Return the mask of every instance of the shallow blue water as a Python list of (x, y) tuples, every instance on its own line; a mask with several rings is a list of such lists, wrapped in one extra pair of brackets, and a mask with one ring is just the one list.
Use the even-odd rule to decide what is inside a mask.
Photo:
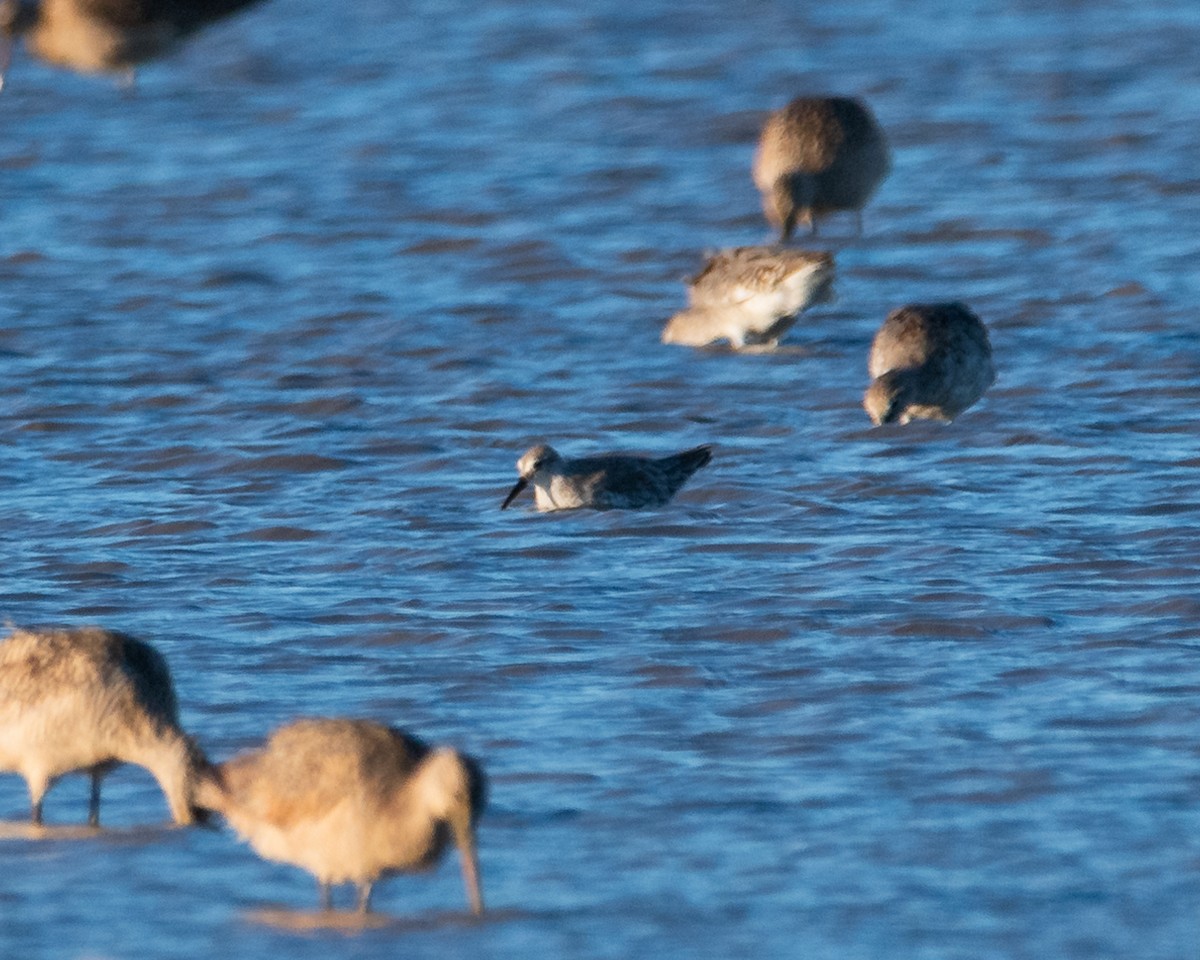
[[(148, 774), (123, 769), (107, 781), (102, 838), (0, 843), (0, 955), (18, 957), (481, 957), (1193, 958), (1200, 940), (1200, 659), (1198, 386), (1200, 13), (1184, 2), (1069, 5), (864, 2), (793, 11), (791, 4), (594, 4), (590, 13), (519, 5), (272, 0), (142, 71), (135, 95), (19, 57), (0, 101), (0, 557), (0, 617), (16, 622), (104, 623), (152, 639), (172, 662), (187, 726), (221, 759), (298, 713), (368, 715), (477, 753), (493, 779), (480, 845), (490, 921), (465, 924), (457, 867), (381, 885), (374, 902), (394, 925), (360, 934), (296, 932), (261, 920), (263, 908), (312, 909), (316, 890), (300, 870), (262, 862), (227, 832), (147, 830), (166, 810)], [(802, 92), (866, 96), (894, 144), (894, 171), (868, 210), (862, 239), (837, 221), (816, 241), (838, 257), (839, 302), (806, 315), (780, 354), (744, 356), (659, 346), (658, 333), (706, 249), (767, 239), (748, 165), (763, 113)], [(959, 422), (872, 430), (860, 406), (868, 342), (888, 310), (907, 301), (966, 300), (990, 324), (1000, 380)], [(499, 508), (519, 454), (536, 438), (578, 455), (611, 448), (663, 453), (710, 441), (718, 454), (670, 507), (652, 512), (550, 516)], [(49, 795), (51, 822), (83, 820), (87, 785), (75, 777)], [(0, 819), (25, 816), (24, 785), (0, 775)]]

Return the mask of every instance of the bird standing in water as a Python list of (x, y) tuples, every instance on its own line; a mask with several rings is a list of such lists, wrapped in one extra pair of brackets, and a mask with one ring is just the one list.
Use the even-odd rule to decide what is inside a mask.
[(174, 822), (187, 825), (197, 819), (191, 797), (198, 772), (207, 766), (201, 751), (179, 726), (177, 701), (166, 661), (152, 647), (123, 633), (91, 627), (76, 629), (17, 629), (0, 643), (0, 770), (16, 771), (26, 779), (30, 793), (32, 823), (42, 825), (44, 796), (53, 783), (68, 772), (87, 771), (92, 779), (88, 825), (99, 826), (101, 778), (122, 762), (140, 765), (151, 772), (166, 795)]
[(769, 116), (762, 131), (753, 163), (753, 179), (761, 195), (766, 218), (780, 230), (782, 242), (789, 240), (798, 222), (804, 224), (815, 234), (817, 218), (836, 211), (849, 210), (855, 212), (858, 232), (862, 232), (861, 209), (890, 170), (890, 157), (886, 137), (867, 106), (857, 99), (841, 97), (800, 97)]
[(480, 766), (471, 758), (447, 748), (430, 748), (415, 737), (373, 721), (323, 718), (297, 720), (276, 730), (262, 747), (214, 767), (200, 783), (197, 805), (218, 812), (265, 859), (297, 865), (313, 874), (320, 885), (322, 909), (330, 910), (332, 884), (353, 883), (358, 887), (358, 912), (367, 913), (373, 885), (381, 878), (399, 872), (429, 869), (439, 861), (451, 837), (459, 849), (468, 898), (475, 914), (483, 913), (474, 827), (486, 803), (486, 782)]

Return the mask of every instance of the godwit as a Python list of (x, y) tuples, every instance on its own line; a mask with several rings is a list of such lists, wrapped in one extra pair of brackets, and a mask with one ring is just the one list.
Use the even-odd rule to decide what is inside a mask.
[(33, 823), (41, 825), (44, 794), (61, 775), (86, 770), (92, 778), (88, 824), (98, 824), (102, 777), (121, 762), (139, 765), (151, 771), (165, 794), (175, 823), (188, 824), (195, 819), (191, 799), (196, 774), (206, 763), (197, 745), (180, 729), (177, 702), (166, 660), (149, 645), (119, 632), (90, 627), (75, 629), (17, 629), (0, 643), (0, 769), (21, 773), (29, 787)]
[(312, 873), (319, 883), (322, 909), (331, 909), (330, 885), (349, 882), (358, 886), (358, 912), (367, 913), (372, 887), (380, 878), (399, 872), (428, 869), (439, 861), (451, 836), (459, 848), (468, 898), (475, 914), (483, 912), (474, 829), (485, 803), (486, 784), (482, 770), (473, 759), (448, 748), (432, 748), (406, 733), (371, 721), (343, 719), (300, 719), (277, 729), (262, 747), (212, 768), (200, 782), (197, 805), (220, 813), (263, 858), (296, 865)]

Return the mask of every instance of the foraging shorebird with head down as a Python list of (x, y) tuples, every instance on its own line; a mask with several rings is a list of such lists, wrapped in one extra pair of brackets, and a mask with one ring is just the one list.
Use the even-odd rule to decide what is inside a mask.
[(585, 507), (598, 510), (617, 509), (636, 509), (666, 505), (693, 473), (711, 461), (711, 447), (706, 445), (662, 458), (651, 458), (614, 454), (575, 459), (564, 458), (548, 445), (540, 444), (529, 449), (517, 462), (519, 478), (501, 505), (504, 510), (530, 484), (534, 485), (537, 510), (544, 512)]
[(875, 425), (897, 422), (904, 424), (918, 418), (950, 421), (978, 401), (995, 379), (991, 346), (986, 328), (975, 314), (962, 303), (911, 304), (891, 312), (874, 338), (867, 365), (873, 380), (864, 397), (864, 406)]
[(834, 263), (831, 253), (788, 249), (781, 246), (748, 246), (723, 250), (712, 256), (688, 285), (689, 307), (671, 317), (662, 334), (662, 343), (702, 346), (725, 338), (736, 350), (748, 345), (773, 348), (810, 305), (833, 301)]
[(798, 222), (806, 225), (815, 234), (817, 218), (836, 211), (854, 211), (859, 235), (862, 231), (861, 209), (890, 170), (891, 163), (886, 138), (868, 107), (859, 100), (843, 97), (800, 97), (769, 116), (762, 131), (753, 163), (753, 179), (761, 195), (766, 218), (780, 230), (782, 241), (789, 240)]
[(299, 719), (276, 730), (262, 747), (215, 766), (201, 781), (197, 794), (198, 805), (219, 813), (265, 859), (297, 865), (317, 877), (323, 910), (331, 909), (330, 885), (351, 882), (358, 887), (358, 912), (366, 914), (375, 882), (394, 873), (427, 869), (437, 864), (451, 838), (458, 845), (467, 893), (474, 914), (483, 913), (474, 827), (486, 803), (486, 783), (482, 770), (472, 758), (447, 748), (432, 748), (406, 733), (371, 721), (343, 719)]
[(68, 772), (87, 771), (92, 779), (88, 825), (99, 826), (101, 778), (122, 762), (143, 766), (155, 777), (167, 799), (175, 823), (188, 824), (196, 820), (192, 792), (199, 771), (207, 765), (197, 745), (180, 729), (177, 702), (167, 663), (152, 647), (123, 633), (95, 628), (38, 630), (18, 629), (0, 643), (0, 769), (20, 773), (28, 783), (33, 824), (42, 825), (44, 796), (53, 783)]
[(0, 88), (10, 61), (12, 48), (18, 38), (23, 38), (28, 49), (42, 60), (81, 72), (107, 72), (121, 74), (130, 83), (136, 67), (143, 62), (166, 53), (199, 28), (235, 12), (258, 0), (0, 0)]

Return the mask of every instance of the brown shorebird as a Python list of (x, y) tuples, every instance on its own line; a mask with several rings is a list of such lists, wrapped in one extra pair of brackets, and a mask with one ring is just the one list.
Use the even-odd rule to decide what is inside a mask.
[(624, 455), (607, 455), (569, 460), (562, 457), (550, 446), (542, 444), (530, 448), (517, 462), (519, 478), (501, 505), (504, 510), (531, 482), (535, 489), (535, 504), (541, 512), (585, 507), (599, 510), (614, 509), (636, 509), (666, 505), (691, 475), (711, 460), (711, 447), (703, 446), (658, 459)]
[(432, 748), (406, 733), (371, 721), (343, 719), (301, 719), (277, 729), (263, 746), (210, 769), (197, 790), (197, 805), (218, 812), (263, 858), (296, 865), (312, 873), (319, 883), (322, 909), (331, 909), (330, 885), (344, 883), (358, 885), (358, 912), (367, 913), (372, 887), (379, 879), (399, 872), (429, 869), (438, 862), (452, 836), (458, 847), (469, 901), (475, 914), (483, 912), (475, 838), (475, 824), (485, 805), (486, 781), (476, 761), (449, 748)]
[(96, 628), (36, 630), (18, 629), (0, 643), (0, 769), (20, 773), (28, 783), (34, 825), (41, 825), (43, 796), (56, 780), (69, 772), (86, 771), (91, 775), (90, 826), (98, 824), (102, 777), (120, 763), (136, 764), (150, 770), (166, 796), (174, 821), (179, 824), (193, 823), (192, 791), (196, 776), (206, 763), (196, 744), (179, 727), (177, 702), (167, 663), (152, 647), (122, 633)]
[(748, 345), (775, 346), (780, 338), (793, 326), (802, 312), (814, 303), (830, 302), (833, 298), (834, 262), (830, 253), (794, 250), (779, 246), (748, 246), (719, 251), (689, 283), (689, 307), (673, 316), (662, 332), (662, 343), (702, 346), (726, 338), (736, 350)]
[(868, 107), (859, 100), (841, 97), (800, 97), (769, 116), (762, 131), (753, 165), (753, 179), (762, 196), (764, 211), (768, 220), (781, 231), (782, 241), (788, 241), (798, 223), (807, 224), (811, 232), (816, 233), (816, 218), (835, 211), (850, 210), (856, 213), (858, 232), (862, 232), (861, 209), (890, 170), (889, 150), (885, 136)]
[(258, 0), (0, 0), (0, 88), (3, 82), (15, 40), (23, 37), (28, 49), (43, 60), (81, 72), (111, 72), (121, 74), (127, 83), (132, 82), (136, 65), (166, 53), (193, 32)]
[(979, 400), (995, 378), (990, 341), (985, 327), (975, 314), (961, 303), (909, 305), (892, 311), (876, 334), (869, 355), (868, 368), (873, 380), (862, 402), (875, 425), (922, 418), (949, 421)]

